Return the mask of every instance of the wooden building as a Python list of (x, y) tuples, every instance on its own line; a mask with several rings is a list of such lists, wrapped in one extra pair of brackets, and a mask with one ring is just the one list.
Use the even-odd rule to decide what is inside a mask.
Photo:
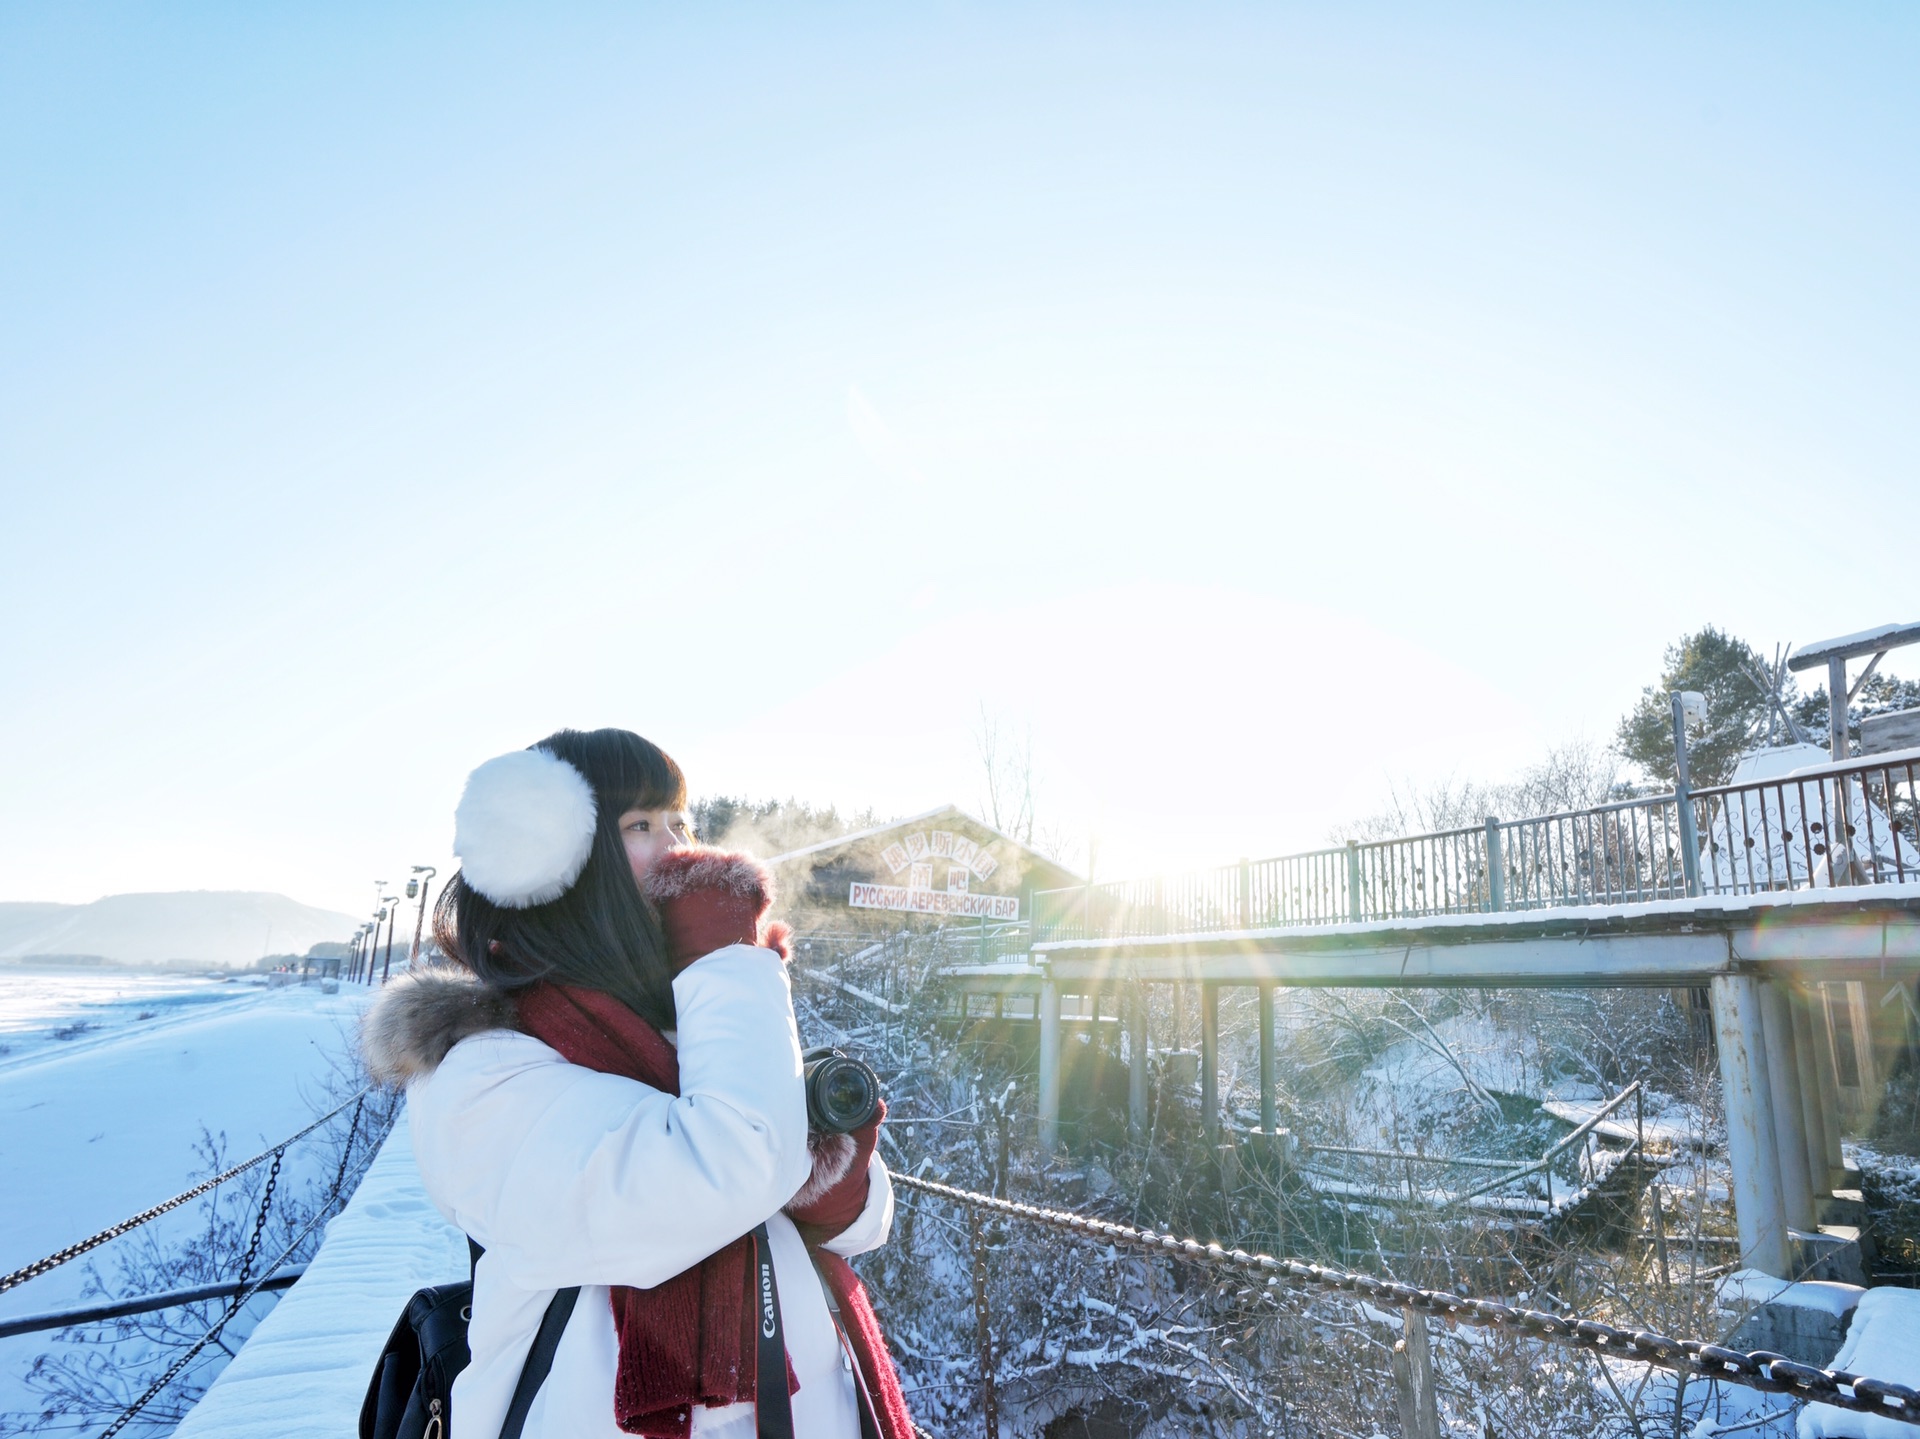
[(1022, 923), (1030, 917), (1032, 892), (1084, 883), (1082, 878), (1016, 840), (950, 805), (770, 858), (778, 889), (776, 912), (800, 933), (877, 934), (955, 924), (998, 926)]

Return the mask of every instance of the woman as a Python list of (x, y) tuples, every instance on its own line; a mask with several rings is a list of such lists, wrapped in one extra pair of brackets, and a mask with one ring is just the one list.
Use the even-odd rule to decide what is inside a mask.
[[(870, 1304), (843, 1258), (883, 1244), (891, 1224), (892, 1188), (875, 1150), (879, 1120), (851, 1136), (808, 1136), (798, 1039), (785, 967), (785, 929), (764, 922), (770, 898), (764, 872), (745, 857), (689, 848), (682, 772), (659, 748), (625, 730), (564, 731), (474, 771), (456, 814), (457, 873), (435, 908), (435, 940), (460, 965), (412, 975), (387, 987), (368, 1019), (363, 1040), (375, 1076), (406, 1087), (414, 1151), (429, 1198), (479, 1245), (469, 1336), (472, 1358), (452, 1389), (458, 1439), (499, 1436), (534, 1338), (556, 1292), (581, 1286), (546, 1377), (525, 1414), (524, 1439), (640, 1433), (666, 1439), (743, 1439), (778, 1431), (778, 1403), (755, 1377), (763, 1343), (784, 1339), (796, 1439), (911, 1439), (911, 1425)], [(763, 1310), (756, 1242), (770, 1252), (778, 1299)]]

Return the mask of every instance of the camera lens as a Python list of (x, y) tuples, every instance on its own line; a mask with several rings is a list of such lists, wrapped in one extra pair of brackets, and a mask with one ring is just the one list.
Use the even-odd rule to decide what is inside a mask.
[(877, 1112), (880, 1096), (877, 1076), (866, 1064), (837, 1050), (815, 1050), (805, 1057), (805, 1085), (810, 1125), (817, 1130), (828, 1133), (848, 1133), (869, 1123)]

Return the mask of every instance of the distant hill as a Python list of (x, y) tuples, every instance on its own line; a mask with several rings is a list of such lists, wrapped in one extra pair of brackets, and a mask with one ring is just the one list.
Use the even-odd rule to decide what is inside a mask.
[(314, 943), (349, 939), (358, 922), (349, 916), (304, 905), (277, 893), (193, 891), (114, 895), (86, 904), (0, 903), (0, 960), (92, 956), (123, 964), (145, 965), (184, 961), (214, 967), (246, 967), (267, 953), (303, 953)]

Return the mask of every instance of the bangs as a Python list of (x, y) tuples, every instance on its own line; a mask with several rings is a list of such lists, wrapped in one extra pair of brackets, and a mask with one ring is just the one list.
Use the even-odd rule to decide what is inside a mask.
[(629, 730), (608, 728), (592, 731), (560, 730), (537, 744), (573, 765), (587, 778), (600, 804), (604, 820), (610, 822), (627, 810), (683, 810), (688, 802), (685, 778), (677, 763), (659, 747)]

